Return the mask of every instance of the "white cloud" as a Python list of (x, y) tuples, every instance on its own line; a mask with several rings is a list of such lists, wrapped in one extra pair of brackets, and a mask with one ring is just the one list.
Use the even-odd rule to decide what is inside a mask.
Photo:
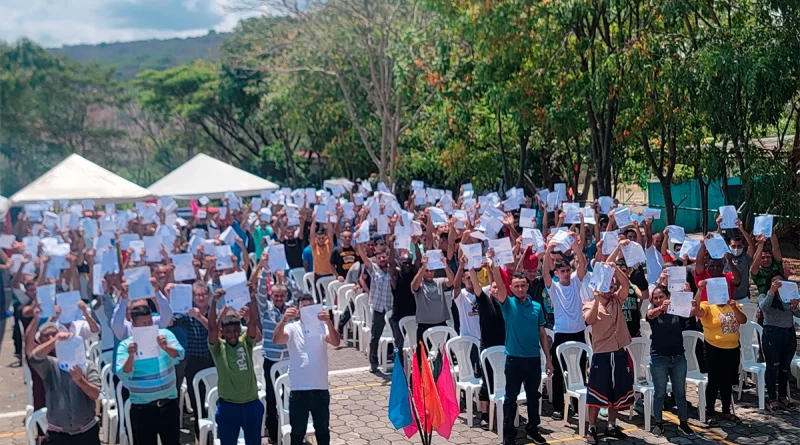
[(170, 17), (164, 18), (164, 5), (169, 1), (160, 0), (3, 0), (0, 4), (0, 17), (4, 17), (0, 31), (0, 40), (12, 42), (24, 36), (46, 47), (80, 44), (94, 44), (157, 38), (161, 39), (205, 35), (210, 28), (220, 32), (231, 31), (242, 17), (255, 15), (230, 9), (233, 0), (171, 0)]

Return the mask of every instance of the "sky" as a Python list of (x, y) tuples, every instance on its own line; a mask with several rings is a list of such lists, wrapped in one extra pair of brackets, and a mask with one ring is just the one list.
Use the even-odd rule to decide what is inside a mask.
[(108, 43), (139, 40), (155, 38), (159, 39), (205, 35), (212, 29), (218, 32), (231, 31), (242, 17), (255, 14), (233, 11), (236, 0), (0, 0), (0, 40), (11, 42), (26, 37), (46, 47), (59, 47), (63, 45)]

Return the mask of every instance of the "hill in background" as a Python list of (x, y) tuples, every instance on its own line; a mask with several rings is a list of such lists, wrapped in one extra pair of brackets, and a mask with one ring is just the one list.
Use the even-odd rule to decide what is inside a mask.
[(163, 70), (199, 59), (214, 61), (218, 60), (221, 43), (225, 39), (226, 33), (216, 33), (212, 31), (205, 36), (185, 39), (151, 40), (120, 43), (104, 43), (96, 45), (77, 45), (51, 49), (53, 53), (66, 56), (72, 59), (83, 63), (96, 62), (102, 66), (114, 68), (118, 78), (126, 80), (134, 78), (137, 73), (147, 69)]

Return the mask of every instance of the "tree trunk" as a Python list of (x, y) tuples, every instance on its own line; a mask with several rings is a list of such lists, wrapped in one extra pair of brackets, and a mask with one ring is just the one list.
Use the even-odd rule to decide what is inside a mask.
[(505, 196), (505, 191), (509, 184), (509, 173), (507, 160), (506, 156), (502, 131), (502, 122), (500, 110), (499, 105), (496, 108), (496, 116), (498, 128), (498, 141), (503, 169), (503, 186), (502, 188), (503, 196)]
[(792, 148), (789, 159), (789, 167), (794, 179), (793, 181), (795, 189), (800, 188), (800, 110), (796, 110), (794, 122), (794, 136), (792, 146)]
[(522, 128), (520, 132), (519, 139), (520, 150), (519, 157), (519, 172), (516, 184), (516, 187), (520, 188), (524, 188), (524, 180), (527, 169), (527, 152), (530, 136), (530, 132), (527, 128)]

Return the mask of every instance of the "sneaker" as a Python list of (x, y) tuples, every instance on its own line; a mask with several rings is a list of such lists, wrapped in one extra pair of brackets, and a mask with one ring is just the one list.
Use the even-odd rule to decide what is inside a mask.
[(694, 432), (690, 426), (687, 421), (681, 421), (679, 426), (678, 429), (679, 433), (680, 433), (686, 436), (694, 436)]
[(607, 425), (605, 430), (604, 437), (608, 437), (613, 438), (620, 440), (624, 440), (628, 438), (628, 435), (623, 432), (618, 426), (614, 425)]
[(370, 366), (370, 373), (376, 374), (378, 373), (378, 369), (377, 366)]
[(656, 422), (652, 430), (652, 434), (657, 437), (659, 437), (663, 435), (664, 428), (662, 422)]
[(564, 419), (564, 415), (562, 412), (558, 411), (554, 411), (551, 416), (552, 419), (558, 421), (560, 421)]
[(598, 442), (598, 435), (596, 427), (590, 427), (588, 431), (587, 432), (586, 438), (586, 442), (591, 445), (596, 445)]
[(608, 409), (606, 408), (601, 408), (599, 411), (599, 416), (603, 418), (607, 418), (608, 416)]
[(526, 437), (531, 440), (534, 444), (539, 445), (543, 445), (547, 443), (546, 439), (539, 433), (538, 428), (537, 430), (533, 430), (529, 432), (526, 432)]
[(634, 411), (641, 415), (644, 415), (644, 410), (643, 401), (640, 397), (635, 403), (633, 407)]

